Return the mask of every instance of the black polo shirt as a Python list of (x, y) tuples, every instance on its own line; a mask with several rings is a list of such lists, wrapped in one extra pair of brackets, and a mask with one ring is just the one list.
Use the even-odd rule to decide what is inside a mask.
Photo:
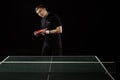
[[(55, 28), (62, 25), (59, 17), (55, 14), (49, 13), (47, 17), (43, 18), (42, 17), (41, 24), (43, 29), (46, 28), (49, 30), (57, 29)], [(61, 34), (45, 34), (45, 42), (49, 47), (54, 48), (61, 48), (62, 47), (61, 40)]]

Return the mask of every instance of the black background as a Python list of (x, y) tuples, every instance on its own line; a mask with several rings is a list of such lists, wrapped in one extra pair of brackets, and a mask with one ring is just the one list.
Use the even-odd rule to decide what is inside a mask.
[(76, 55), (97, 55), (101, 60), (114, 61), (118, 56), (115, 52), (114, 54), (113, 45), (113, 39), (111, 36), (110, 26), (114, 25), (110, 22), (113, 22), (111, 21), (113, 17), (111, 16), (112, 14), (111, 8), (103, 2), (99, 2), (95, 0), (81, 0), (83, 1), (75, 0), (5, 0), (1, 1), (0, 24), (0, 54), (1, 58), (5, 56), (16, 55), (40, 55), (42, 44), (43, 38), (42, 36), (38, 37), (33, 36), (33, 31), (37, 29), (39, 27), (40, 23), (40, 18), (35, 12), (35, 8), (38, 4), (42, 3), (47, 4), (48, 10), (55, 13), (59, 15), (61, 19), (63, 27), (62, 41), (63, 45), (63, 55), (73, 56)]

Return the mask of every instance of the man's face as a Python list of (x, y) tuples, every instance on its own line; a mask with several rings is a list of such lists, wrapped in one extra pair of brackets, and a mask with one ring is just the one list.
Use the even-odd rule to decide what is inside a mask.
[(45, 17), (46, 13), (46, 9), (44, 8), (38, 8), (37, 10), (36, 8), (36, 12), (40, 17), (44, 18), (42, 17)]

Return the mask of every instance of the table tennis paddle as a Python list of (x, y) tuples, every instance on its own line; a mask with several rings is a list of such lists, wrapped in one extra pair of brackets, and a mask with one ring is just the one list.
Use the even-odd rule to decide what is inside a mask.
[(37, 35), (41, 33), (42, 32), (41, 28), (40, 30), (34, 31), (34, 35)]

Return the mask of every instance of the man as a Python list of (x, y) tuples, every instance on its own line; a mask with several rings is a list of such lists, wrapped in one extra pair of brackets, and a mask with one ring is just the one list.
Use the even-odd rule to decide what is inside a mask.
[(42, 55), (62, 55), (62, 44), (61, 40), (62, 28), (61, 22), (59, 17), (55, 14), (48, 12), (45, 6), (43, 5), (38, 5), (35, 9), (37, 14), (42, 18), (41, 21), (41, 25), (42, 29), (34, 32), (34, 35), (37, 36), (41, 35), (41, 34), (45, 37), (42, 49)]

